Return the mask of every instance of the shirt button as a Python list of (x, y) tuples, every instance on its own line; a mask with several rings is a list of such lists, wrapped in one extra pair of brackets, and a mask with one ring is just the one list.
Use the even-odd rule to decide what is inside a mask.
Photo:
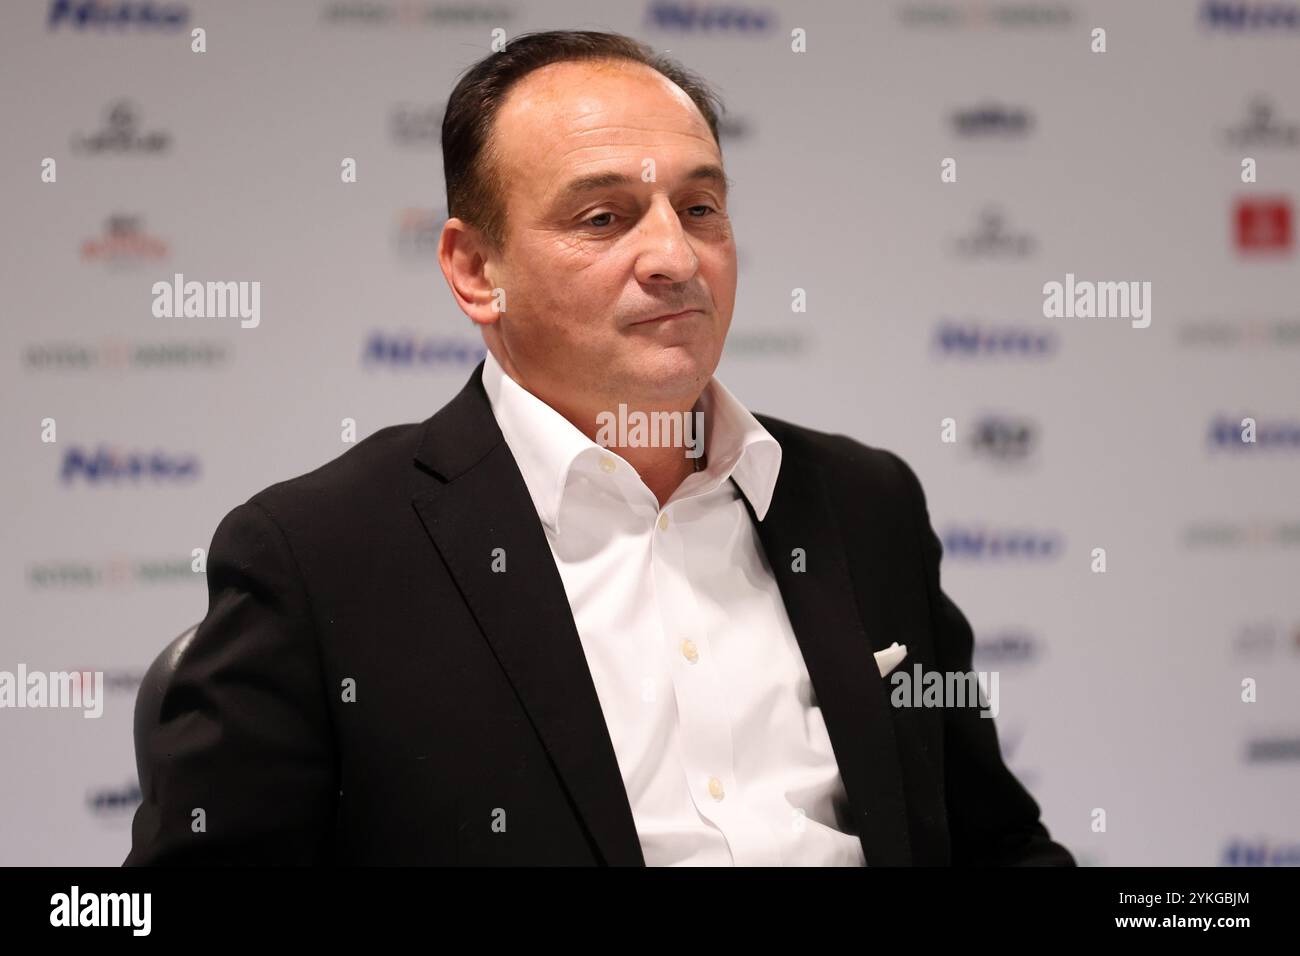
[(711, 777), (708, 782), (708, 787), (710, 795), (717, 801), (721, 801), (725, 795), (722, 783), (717, 777)]
[(685, 639), (681, 645), (681, 650), (684, 657), (692, 664), (698, 661), (699, 657), (697, 646), (691, 639)]
[(669, 523), (669, 517), (666, 511), (659, 516), (658, 523), (659, 530), (667, 530)]
[(603, 456), (600, 460), (600, 466), (603, 471), (607, 473), (613, 473), (617, 467), (617, 462), (612, 456)]

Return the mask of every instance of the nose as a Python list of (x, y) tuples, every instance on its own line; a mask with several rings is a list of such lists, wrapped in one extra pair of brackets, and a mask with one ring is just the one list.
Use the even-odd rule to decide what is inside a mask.
[(667, 199), (655, 202), (635, 228), (639, 246), (635, 268), (637, 279), (644, 284), (681, 283), (690, 279), (698, 272), (699, 260), (682, 226), (678, 213)]

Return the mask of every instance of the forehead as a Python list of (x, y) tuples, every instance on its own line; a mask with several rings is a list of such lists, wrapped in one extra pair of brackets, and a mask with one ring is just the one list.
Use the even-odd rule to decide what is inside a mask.
[(628, 155), (662, 158), (663, 150), (683, 151), (693, 159), (721, 159), (710, 128), (691, 98), (668, 78), (641, 64), (624, 61), (553, 63), (529, 74), (511, 89), (497, 115), (492, 134), (494, 148), (507, 173), (507, 182), (525, 179), (536, 185), (600, 162)]

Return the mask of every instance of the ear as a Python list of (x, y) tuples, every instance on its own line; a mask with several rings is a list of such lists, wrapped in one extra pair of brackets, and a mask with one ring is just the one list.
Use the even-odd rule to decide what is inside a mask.
[(481, 326), (491, 326), (500, 320), (499, 299), (493, 279), (499, 256), (478, 228), (455, 217), (447, 219), (441, 232), (438, 250), (439, 264), (450, 289), (460, 308), (472, 321)]

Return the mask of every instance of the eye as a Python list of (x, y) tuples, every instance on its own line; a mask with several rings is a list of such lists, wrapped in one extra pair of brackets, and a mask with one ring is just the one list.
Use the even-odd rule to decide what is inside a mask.
[[(693, 212), (697, 210), (704, 210), (705, 214), (716, 212), (711, 206), (701, 204), (688, 207), (687, 212)], [(693, 215), (692, 218), (705, 218), (707, 215)]]
[[(585, 220), (585, 224), (590, 225), (596, 228), (604, 228), (612, 224), (613, 213), (607, 212), (603, 212), (590, 217)], [(610, 221), (602, 222), (596, 221), (604, 219), (608, 219)]]

